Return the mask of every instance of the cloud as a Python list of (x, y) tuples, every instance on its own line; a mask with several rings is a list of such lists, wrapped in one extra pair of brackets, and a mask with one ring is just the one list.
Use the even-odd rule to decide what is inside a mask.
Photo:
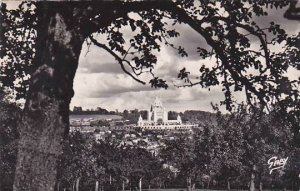
[(88, 48), (85, 42), (83, 46), (79, 60), (79, 64), (78, 71), (76, 72), (89, 74), (90, 73), (106, 73), (119, 74), (123, 73), (122, 69), (118, 63), (114, 58), (114, 57), (104, 50), (94, 45), (89, 46)]
[(119, 84), (114, 84), (116, 85), (111, 85), (110, 87), (106, 89), (102, 89), (91, 91), (91, 93), (89, 95), (90, 98), (108, 97), (121, 96), (122, 96), (122, 94), (130, 92), (132, 93), (146, 91), (154, 91), (158, 89), (151, 88), (149, 85), (141, 85), (137, 84), (136, 86), (126, 87)]
[(130, 76), (123, 74), (98, 73), (92, 73), (88, 74), (82, 73), (76, 74), (74, 87), (75, 93), (82, 97), (87, 97), (91, 98), (104, 97), (121, 96), (121, 94), (129, 92), (152, 91), (158, 90), (149, 86), (151, 85), (143, 85), (133, 80)]
[(4, 0), (3, 3), (6, 3), (8, 11), (9, 10), (13, 10), (18, 8), (18, 7), (21, 3), (21, 1), (14, 0), (16, 1), (10, 0)]
[[(173, 44), (184, 46), (190, 57), (182, 58), (173, 48), (162, 45), (160, 52), (156, 53), (158, 61), (154, 71), (155, 75), (168, 81), (170, 86), (167, 90), (151, 88), (149, 84), (144, 86), (138, 83), (124, 73), (111, 55), (95, 46), (91, 46), (86, 57), (85, 54), (89, 48), (84, 45), (80, 58), (78, 70), (74, 82), (75, 96), (72, 101), (71, 106), (82, 106), (85, 108), (95, 108), (99, 106), (110, 110), (139, 109), (148, 109), (156, 96), (159, 96), (168, 110), (182, 111), (191, 109), (196, 110), (212, 111), (210, 104), (211, 102), (219, 104), (225, 98), (220, 86), (214, 87), (209, 91), (198, 86), (190, 88), (175, 88), (172, 83), (179, 83), (177, 80), (177, 75), (180, 69), (184, 67), (195, 76), (199, 75), (199, 69), (203, 63), (208, 66), (214, 65), (215, 60), (211, 59), (202, 60), (198, 55), (196, 48), (200, 46), (204, 49), (208, 47), (204, 39), (196, 32), (187, 25), (182, 24), (174, 27), (181, 33), (180, 37), (172, 40)], [(278, 23), (289, 33), (295, 33), (299, 31), (299, 22), (286, 20), (283, 17), (284, 10), (277, 10), (273, 9), (268, 11), (269, 17), (258, 17), (254, 18), (260, 27), (267, 27), (271, 21)], [(245, 101), (245, 97), (244, 92), (233, 93), (237, 101)], [(289, 75), (295, 78), (300, 75), (295, 71), (290, 69)], [(259, 48), (257, 39), (253, 38), (252, 45), (253, 48)], [(146, 82), (149, 82), (150, 76), (146, 74), (140, 77)], [(125, 31), (124, 37), (127, 38), (133, 34), (129, 31)], [(105, 38), (99, 37), (100, 41)], [(282, 49), (279, 46), (278, 50)]]
[(123, 71), (118, 63), (116, 61), (115, 63), (111, 62), (105, 63), (97, 62), (91, 63), (90, 61), (88, 62), (83, 63), (84, 66), (80, 67), (78, 70), (78, 72), (83, 73), (104, 73), (119, 74), (123, 73)]
[[(184, 47), (185, 51), (188, 53), (188, 57), (185, 59), (192, 60), (199, 60), (200, 58), (199, 54), (197, 51), (197, 47), (205, 48), (205, 49), (210, 47), (206, 42), (204, 38), (197, 32), (189, 26), (185, 24), (181, 24), (176, 27), (176, 29), (180, 34), (181, 35), (177, 38), (172, 40), (172, 42), (173, 40), (175, 45)], [(180, 56), (177, 51), (176, 52), (173, 48), (173, 53), (176, 57), (180, 57)]]
[(76, 76), (74, 88), (75, 90), (75, 98), (72, 100), (71, 107), (80, 105), (86, 108), (95, 108), (99, 106), (110, 110), (138, 109), (148, 109), (149, 106), (153, 101), (156, 96), (160, 97), (168, 110), (183, 111), (189, 109), (210, 111), (211, 109), (210, 103), (212, 102), (216, 103), (225, 98), (219, 88), (213, 88), (209, 91), (198, 86), (190, 88), (177, 88), (171, 85), (167, 90), (163, 89), (155, 89), (150, 87), (150, 85), (141, 85), (131, 79), (130, 77), (123, 74), (98, 74), (94, 73), (88, 75), (83, 73)]
[(254, 16), (254, 20), (261, 28), (265, 28), (269, 26), (272, 21), (276, 24), (278, 24), (284, 29), (285, 29), (288, 34), (296, 34), (298, 33), (300, 28), (299, 25), (299, 21), (289, 20), (285, 18), (283, 16), (285, 12), (288, 8), (288, 6), (285, 7), (281, 9), (270, 8), (266, 9), (265, 9), (268, 14), (268, 16), (259, 16), (261, 17)]
[[(192, 110), (201, 110), (210, 111), (211, 109), (210, 102), (218, 103), (222, 96), (222, 94), (217, 94), (216, 92), (210, 93), (206, 90), (204, 90), (199, 87), (194, 87), (192, 88), (186, 88), (174, 89), (174, 88), (166, 90), (163, 89), (151, 91), (146, 90), (136, 91), (126, 91), (121, 93), (117, 93), (113, 92), (110, 96), (101, 96), (99, 97), (87, 96), (83, 99), (72, 100), (72, 106), (81, 105), (85, 108), (95, 108), (99, 106), (111, 110), (117, 110), (122, 111), (126, 109), (135, 109), (144, 110), (149, 109), (154, 100), (156, 96), (159, 96), (167, 110), (179, 111)], [(210, 101), (207, 101), (209, 97)]]

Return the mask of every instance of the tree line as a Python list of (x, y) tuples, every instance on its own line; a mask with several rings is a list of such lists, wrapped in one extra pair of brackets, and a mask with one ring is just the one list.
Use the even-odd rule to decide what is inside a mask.
[[(293, 136), (287, 122), (280, 119), (275, 112), (265, 113), (260, 108), (250, 109), (244, 105), (240, 105), (234, 112), (225, 115), (216, 110), (216, 123), (208, 123), (195, 131), (191, 136), (184, 134), (176, 136), (174, 140), (164, 140), (158, 155), (154, 155), (145, 149), (136, 145), (122, 145), (122, 135), (118, 140), (108, 136), (103, 140), (96, 141), (93, 134), (83, 134), (79, 132), (75, 132), (68, 135), (63, 146), (63, 155), (59, 158), (57, 181), (55, 188), (60, 191), (64, 189), (71, 190), (123, 190), (147, 188), (186, 188), (191, 191), (196, 188), (217, 189), (248, 189), (252, 191), (256, 189), (289, 189), (296, 190), (300, 185), (299, 174), (300, 166), (299, 162), (300, 150), (294, 146)], [(1, 109), (0, 150), (0, 164), (1, 190), (12, 190), (16, 161), (18, 133), (17, 128), (17, 123), (20, 118), (20, 110), (15, 104), (2, 100), (0, 105)], [(274, 170), (271, 174), (267, 160), (275, 156), (280, 158), (289, 157), (286, 166), (282, 169)]]
[(95, 109), (89, 109), (83, 110), (81, 106), (74, 106), (73, 110), (70, 111), (70, 114), (73, 115), (82, 115), (86, 114), (90, 115), (94, 114), (107, 115), (116, 115), (120, 114), (119, 112), (115, 111), (109, 111), (106, 109), (99, 107), (98, 107)]

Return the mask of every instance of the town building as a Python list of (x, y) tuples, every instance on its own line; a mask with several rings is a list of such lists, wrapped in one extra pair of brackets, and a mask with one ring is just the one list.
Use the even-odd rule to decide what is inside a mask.
[(140, 115), (136, 126), (142, 129), (153, 130), (177, 130), (181, 131), (182, 130), (184, 131), (193, 130), (191, 129), (198, 126), (194, 124), (184, 124), (181, 119), (180, 115), (178, 115), (176, 120), (169, 120), (168, 117), (168, 112), (163, 105), (161, 101), (158, 97), (156, 97), (154, 102), (151, 106), (149, 110), (147, 110), (147, 119), (143, 119), (141, 115)]

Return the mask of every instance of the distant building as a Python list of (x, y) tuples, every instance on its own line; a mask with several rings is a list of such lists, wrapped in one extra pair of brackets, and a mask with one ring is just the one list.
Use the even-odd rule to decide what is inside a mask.
[(149, 110), (147, 110), (147, 119), (143, 119), (140, 114), (137, 124), (138, 127), (142, 129), (155, 130), (190, 130), (194, 127), (196, 127), (196, 125), (190, 124), (184, 124), (181, 119), (180, 115), (178, 115), (176, 120), (169, 120), (168, 117), (168, 113), (162, 104), (162, 103), (157, 96), (154, 102), (151, 106)]

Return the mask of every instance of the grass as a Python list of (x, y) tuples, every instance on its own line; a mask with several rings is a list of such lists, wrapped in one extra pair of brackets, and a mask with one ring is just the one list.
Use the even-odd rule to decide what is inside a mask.
[[(151, 190), (147, 189), (143, 189), (143, 191), (185, 191), (188, 189), (184, 188), (176, 188), (174, 189), (149, 189)], [(192, 191), (226, 191), (224, 190), (219, 190), (205, 189), (195, 189)], [(238, 190), (231, 190), (234, 191), (240, 191)], [(242, 190), (245, 191), (247, 190)]]

